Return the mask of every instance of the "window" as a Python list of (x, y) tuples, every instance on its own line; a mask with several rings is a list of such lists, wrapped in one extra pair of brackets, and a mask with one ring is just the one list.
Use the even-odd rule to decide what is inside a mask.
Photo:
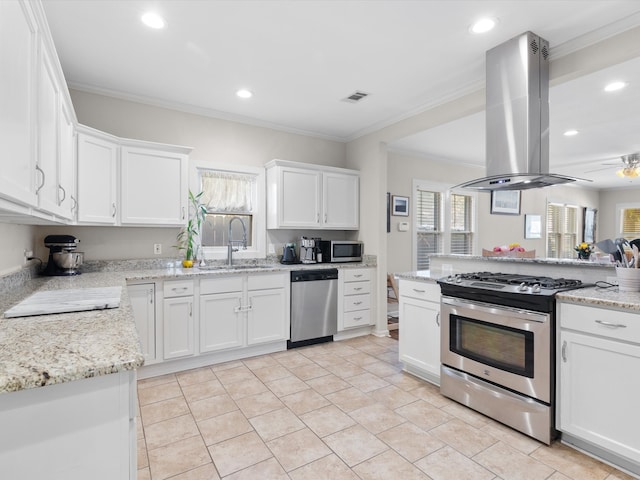
[[(199, 189), (204, 192), (201, 202), (207, 205), (207, 213), (201, 234), (201, 245), (206, 259), (226, 258), (229, 239), (229, 226), (231, 225), (231, 238), (235, 243), (246, 238), (247, 249), (240, 248), (238, 252), (234, 252), (234, 257), (256, 258), (264, 255), (264, 237), (258, 233), (264, 230), (264, 169), (248, 167), (236, 167), (226, 168), (207, 166), (198, 163), (197, 168)], [(243, 221), (230, 221), (235, 217), (239, 218)]]
[(579, 229), (578, 220), (578, 207), (559, 204), (549, 203), (547, 207), (547, 256), (550, 258), (574, 258), (576, 254), (574, 248), (578, 243), (578, 233)]
[(415, 214), (415, 238), (414, 257), (417, 270), (424, 270), (429, 268), (429, 255), (446, 253), (459, 254), (469, 254), (473, 253), (475, 208), (475, 194), (466, 194), (449, 192), (446, 185), (433, 184), (426, 182), (414, 182)]
[(620, 228), (619, 230), (620, 236), (628, 240), (632, 240), (640, 237), (640, 205), (624, 205), (618, 207), (620, 222), (619, 221)]

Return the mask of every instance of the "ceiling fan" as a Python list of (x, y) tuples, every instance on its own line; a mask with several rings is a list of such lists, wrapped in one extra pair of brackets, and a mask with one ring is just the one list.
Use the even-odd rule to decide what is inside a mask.
[(621, 162), (611, 163), (603, 163), (606, 167), (596, 169), (585, 172), (586, 173), (591, 173), (607, 169), (613, 166), (621, 167), (615, 174), (622, 178), (635, 178), (640, 176), (640, 152), (630, 154), (621, 156), (620, 158)]

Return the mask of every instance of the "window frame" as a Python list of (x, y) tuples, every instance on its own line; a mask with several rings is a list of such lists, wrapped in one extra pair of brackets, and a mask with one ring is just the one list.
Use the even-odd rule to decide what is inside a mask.
[[(252, 236), (251, 241), (252, 246), (245, 250), (241, 248), (232, 254), (235, 259), (245, 259), (266, 258), (266, 214), (265, 171), (264, 167), (258, 167), (210, 162), (193, 160), (190, 178), (190, 190), (196, 193), (202, 190), (202, 184), (200, 170), (212, 170), (230, 173), (235, 173), (256, 176), (256, 186), (254, 194), (254, 209), (251, 213), (253, 220)], [(228, 255), (228, 246), (210, 247), (202, 247), (200, 240), (198, 239), (199, 250), (206, 261), (213, 260), (226, 260)]]
[[(582, 241), (581, 236), (583, 229), (583, 220), (581, 214), (585, 208), (578, 205), (570, 204), (563, 202), (548, 200), (545, 211), (545, 253), (547, 258), (568, 259), (575, 258), (575, 252), (574, 247)], [(564, 252), (561, 249), (563, 243), (562, 240), (563, 237), (570, 234), (566, 232), (559, 232), (560, 244), (560, 248), (558, 252), (558, 256), (551, 256), (549, 249), (549, 237), (550, 233), (549, 226), (549, 207), (552, 206), (560, 207), (563, 209), (562, 216), (563, 214), (562, 223), (566, 223), (567, 208), (571, 208), (575, 209), (575, 238), (568, 250)]]
[(442, 195), (441, 210), (440, 214), (442, 219), (442, 252), (435, 255), (446, 255), (451, 254), (451, 228), (452, 224), (451, 213), (451, 198), (453, 194), (467, 196), (472, 198), (471, 215), (471, 254), (477, 253), (478, 237), (477, 227), (478, 219), (478, 196), (477, 192), (472, 192), (461, 189), (453, 189), (452, 185), (425, 180), (413, 179), (412, 191), (414, 208), (412, 210), (412, 264), (414, 269), (417, 269), (418, 261), (418, 244), (417, 240), (418, 228), (417, 224), (418, 210), (417, 194), (418, 190), (437, 192)]

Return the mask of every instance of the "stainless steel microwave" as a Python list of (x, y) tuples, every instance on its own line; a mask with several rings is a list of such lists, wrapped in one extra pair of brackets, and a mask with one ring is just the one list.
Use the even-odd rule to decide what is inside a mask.
[(333, 240), (331, 241), (320, 241), (320, 250), (322, 253), (322, 259), (323, 263), (356, 262), (362, 262), (364, 251), (364, 244), (360, 241), (339, 241)]

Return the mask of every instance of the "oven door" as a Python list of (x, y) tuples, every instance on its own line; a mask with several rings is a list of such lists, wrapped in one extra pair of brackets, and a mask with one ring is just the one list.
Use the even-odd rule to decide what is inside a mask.
[(445, 365), (549, 404), (551, 403), (552, 366), (552, 316), (548, 314), (443, 296), (441, 302), (441, 362)]

